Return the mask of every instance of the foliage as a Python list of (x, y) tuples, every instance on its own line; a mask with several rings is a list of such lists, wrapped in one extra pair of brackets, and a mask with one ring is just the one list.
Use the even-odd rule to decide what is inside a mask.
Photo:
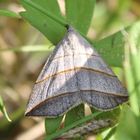
[(137, 22), (132, 26), (128, 32), (125, 32), (124, 30), (125, 41), (126, 39), (125, 48), (125, 58), (124, 67), (126, 80), (130, 98), (130, 102), (131, 108), (130, 108), (127, 106), (124, 108), (123, 109), (120, 120), (120, 123), (117, 129), (116, 135), (116, 139), (123, 140), (123, 139), (134, 140), (132, 139), (139, 140), (140, 138), (139, 130), (140, 128), (140, 110), (139, 112), (140, 106), (140, 100), (139, 102), (140, 94), (140, 72), (139, 74), (140, 68), (140, 27), (140, 22)]
[[(21, 13), (22, 16), (27, 19), (27, 20), (41, 31), (42, 31), (47, 38), (54, 44), (58, 43), (60, 40), (62, 38), (61, 36), (61, 32), (59, 30), (63, 31), (62, 36), (64, 35), (64, 30), (58, 28), (61, 26), (61, 28), (65, 28), (66, 23), (67, 24), (72, 24), (80, 32), (86, 34), (89, 27), (92, 16), (93, 10), (95, 4), (94, 0), (90, 0), (85, 2), (85, 0), (81, 1), (77, 1), (76, 5), (73, 1), (66, 1), (66, 21), (63, 21), (63, 19), (61, 15), (60, 17), (60, 12), (57, 3), (53, 1), (56, 4), (53, 4), (48, 1), (48, 3), (47, 2), (43, 4), (41, 3), (43, 2), (33, 1), (35, 2), (31, 1), (22, 0), (22, 4), (23, 4), (26, 10), (26, 12)], [(117, 63), (122, 62), (121, 57), (123, 53), (123, 45), (122, 37), (120, 33), (115, 34), (115, 35), (94, 44), (98, 48), (96, 49), (100, 48), (99, 52), (103, 55), (107, 52), (106, 48), (109, 50), (116, 52), (114, 53), (110, 53), (116, 55), (114, 54), (118, 53), (117, 55), (119, 59)], [(51, 122), (55, 119), (46, 119), (46, 132), (50, 131), (49, 134), (52, 134), (52, 137), (56, 136), (54, 132), (54, 128), (51, 128), (51, 126), (54, 127), (54, 125), (47, 125), (47, 122)], [(69, 121), (67, 118), (72, 119), (69, 124), (70, 124), (75, 121), (75, 118), (77, 118), (77, 113), (74, 114), (72, 111), (73, 116), (68, 117), (70, 113), (68, 115), (67, 113), (66, 122)], [(58, 8), (55, 9), (57, 9), (56, 13), (51, 11), (54, 5)], [(36, 22), (36, 18), (40, 19), (39, 21), (43, 21), (40, 24)], [(114, 60), (110, 59), (111, 55), (110, 56), (106, 55), (106, 58), (115, 62)], [(55, 120), (55, 125), (58, 121), (59, 123), (62, 118)], [(78, 3), (80, 5), (80, 9), (75, 7)], [(44, 8), (45, 4), (49, 5), (46, 6), (50, 8), (51, 9)], [(81, 120), (85, 118), (83, 113), (82, 113)], [(51, 20), (48, 20), (44, 21), (44, 16), (45, 17)], [(109, 47), (104, 46), (101, 44), (107, 44)], [(50, 30), (50, 34), (45, 31), (46, 30)], [(84, 14), (85, 16), (80, 15), (84, 12), (81, 11), (85, 11)], [(56, 38), (54, 37), (58, 37), (57, 34), (60, 34), (59, 36), (60, 38)], [(48, 25), (48, 28), (45, 26), (42, 25)], [(31, 20), (31, 13), (33, 18)], [(56, 15), (52, 15), (53, 12)], [(53, 32), (53, 29), (55, 29), (55, 32)], [(110, 49), (110, 47), (116, 49)], [(117, 43), (118, 47), (115, 46)], [(113, 55), (112, 57), (116, 59)], [(81, 25), (81, 21), (82, 23), (82, 28)], [(53, 131), (51, 132), (50, 132), (51, 129)], [(41, 20), (42, 15), (43, 17)], [(84, 10), (87, 9), (89, 10)], [(58, 27), (57, 29), (55, 28)]]
[[(76, 28), (83, 36), (89, 40), (108, 64), (113, 67), (122, 67), (124, 58), (125, 56), (124, 69), (126, 82), (130, 97), (130, 106), (126, 105), (121, 107), (116, 110), (110, 111), (103, 113), (104, 112), (93, 111), (92, 115), (86, 116), (84, 114), (84, 108), (82, 105), (75, 108), (67, 113), (65, 119), (64, 128), (60, 129), (59, 130), (62, 119), (62, 116), (55, 119), (45, 119), (45, 125), (47, 137), (46, 138), (47, 140), (55, 138), (66, 132), (71, 129), (79, 125), (84, 124), (89, 121), (93, 119), (110, 118), (116, 121), (116, 125), (105, 130), (101, 131), (97, 137), (97, 139), (117, 139), (121, 140), (126, 139), (130, 140), (135, 139), (137, 140), (140, 139), (139, 131), (140, 127), (140, 123), (139, 119), (140, 115), (139, 110), (140, 104), (139, 100), (140, 88), (139, 84), (140, 78), (139, 70), (140, 64), (139, 65), (140, 53), (139, 49), (140, 43), (139, 39), (140, 33), (140, 23), (137, 22), (128, 27), (117, 32), (103, 39), (96, 41), (91, 41), (86, 37), (92, 20), (95, 4), (95, 0), (77, 0), (76, 2), (73, 0), (65, 0), (65, 4), (66, 12), (65, 16), (61, 13), (60, 8), (56, 0), (20, 0), (21, 4), (22, 4), (26, 11), (20, 13), (20, 15), (43, 34), (53, 45), (39, 45), (37, 47), (29, 45), (25, 47), (8, 49), (8, 50), (13, 51), (25, 52), (36, 51), (44, 51), (51, 52), (54, 44), (55, 45), (62, 39), (64, 35), (66, 30), (65, 25), (70, 24)], [(122, 14), (124, 9), (130, 7), (126, 0), (122, 2), (119, 0), (119, 4), (117, 9), (111, 14), (107, 21), (102, 28), (104, 30), (108, 29), (115, 20), (115, 15), (117, 20), (120, 14)], [(19, 18), (19, 16), (13, 12), (5, 10), (0, 10), (0, 14), (4, 16), (14, 17)], [(9, 120), (5, 111), (5, 107), (4, 106), (1, 97), (0, 100), (0, 108), (7, 118)], [(118, 120), (120, 113), (121, 110), (121, 116), (118, 125)], [(3, 49), (0, 51), (6, 51), (7, 49)], [(129, 128), (133, 129), (131, 132)], [(127, 5), (125, 8), (125, 4)], [(132, 121), (130, 124), (130, 120)]]

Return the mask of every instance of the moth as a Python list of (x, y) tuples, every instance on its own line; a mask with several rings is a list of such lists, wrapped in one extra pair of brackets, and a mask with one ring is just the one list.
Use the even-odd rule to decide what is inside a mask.
[(79, 105), (79, 104), (86, 103), (91, 106), (99, 110), (106, 111), (114, 108), (120, 104), (128, 100), (128, 96), (127, 91), (113, 72), (103, 60), (97, 52), (86, 39), (79, 34), (73, 27), (69, 26), (67, 32), (62, 40), (57, 45), (45, 64), (39, 76), (36, 81), (31, 94), (27, 107), (25, 114), (27, 116), (36, 116), (55, 117), (63, 115), (71, 109)]

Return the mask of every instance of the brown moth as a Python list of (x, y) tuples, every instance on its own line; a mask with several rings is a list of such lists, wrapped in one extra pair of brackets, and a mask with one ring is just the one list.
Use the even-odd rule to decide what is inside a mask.
[(119, 105), (128, 100), (128, 95), (126, 90), (110, 68), (107, 65), (96, 51), (89, 43), (89, 42), (80, 35), (76, 30), (69, 26), (67, 32), (65, 36), (56, 47), (53, 52), (51, 56), (49, 57), (34, 86), (27, 107), (25, 114), (27, 116), (37, 116), (56, 117), (62, 115), (68, 111), (76, 106), (82, 103), (86, 103), (93, 107), (104, 111), (112, 109)]

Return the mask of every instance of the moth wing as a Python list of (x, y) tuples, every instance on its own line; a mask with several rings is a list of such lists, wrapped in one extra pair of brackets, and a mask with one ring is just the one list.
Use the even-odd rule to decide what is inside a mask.
[(88, 43), (88, 41), (83, 38), (80, 34), (76, 33), (75, 32), (75, 36), (78, 38), (79, 42), (80, 49), (84, 51), (82, 52), (89, 55), (75, 55), (74, 59), (75, 63), (75, 67), (79, 67), (81, 69), (78, 69), (76, 73), (77, 77), (78, 84), (83, 102), (85, 102), (94, 107), (101, 110), (107, 110), (111, 109), (128, 100), (128, 94), (126, 89), (125, 88), (114, 73), (103, 60), (93, 47)]
[(75, 106), (83, 102), (85, 102), (97, 108), (102, 110), (106, 110), (111, 109), (124, 102), (127, 101), (128, 97), (126, 89), (122, 85), (110, 68), (109, 68), (96, 51), (83, 37), (72, 28), (70, 27), (68, 30), (68, 32), (64, 38), (56, 47), (53, 53), (46, 63), (42, 71), (37, 80), (32, 92), (26, 111), (26, 115), (35, 116), (44, 116), (55, 117), (63, 114)]
[(64, 38), (56, 47), (52, 54), (47, 61), (43, 68), (43, 69), (40, 74), (33, 89), (28, 103), (26, 112), (25, 114), (29, 116), (42, 116), (55, 117), (63, 114), (70, 109), (75, 106), (80, 104), (81, 100), (78, 92), (79, 90), (77, 86), (77, 79), (75, 73), (76, 72), (71, 69), (74, 69), (73, 59), (72, 55), (73, 51), (70, 46), (72, 46), (69, 34), (68, 32)]

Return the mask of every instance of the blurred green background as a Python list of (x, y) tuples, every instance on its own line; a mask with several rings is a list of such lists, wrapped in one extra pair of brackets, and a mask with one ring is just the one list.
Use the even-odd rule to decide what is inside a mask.
[[(43, 48), (44, 44), (50, 46), (51, 43), (36, 29), (29, 24), (21, 18), (17, 18), (7, 17), (0, 15), (0, 78), (0, 96), (3, 100), (7, 111), (12, 122), (8, 122), (0, 111), (0, 140), (24, 140), (43, 139), (45, 132), (44, 124), (42, 119), (38, 118), (28, 118), (24, 117), (25, 107), (33, 85), (42, 67), (50, 52), (51, 51), (38, 51), (37, 47)], [(94, 16), (87, 36), (92, 40), (99, 40), (118, 31), (131, 24), (138, 20), (140, 16), (140, 0), (97, 0), (95, 8)], [(24, 9), (20, 3), (20, 1), (14, 0), (0, 0), (0, 9), (7, 9), (19, 13), (20, 11), (24, 11)], [(114, 67), (114, 71), (125, 84), (124, 79), (124, 72), (122, 68), (118, 68)], [(64, 1), (62, 0), (58, 0), (62, 13), (65, 14)], [(88, 140), (95, 139), (95, 137), (87, 138)], [(133, 117), (129, 116), (130, 118), (130, 123)]]

